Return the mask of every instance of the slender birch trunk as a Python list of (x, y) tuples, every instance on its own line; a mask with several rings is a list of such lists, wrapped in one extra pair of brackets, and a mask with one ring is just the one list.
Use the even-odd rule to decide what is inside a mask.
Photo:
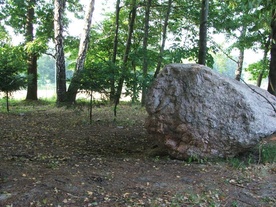
[(115, 96), (114, 113), (115, 118), (117, 114), (117, 107), (119, 103), (126, 75), (127, 71), (127, 66), (131, 45), (132, 38), (134, 27), (136, 16), (137, 5), (136, 4), (136, 0), (132, 0), (132, 9), (130, 18), (129, 22), (128, 35), (125, 50), (123, 60), (122, 71), (121, 76), (119, 80), (117, 90)]
[(94, 10), (95, 0), (90, 0), (90, 1), (87, 12), (86, 11), (84, 26), (80, 41), (79, 50), (77, 61), (74, 74), (68, 89), (67, 94), (67, 100), (70, 104), (71, 103), (75, 102), (76, 98), (77, 92), (80, 86), (79, 82), (80, 76), (80, 72), (83, 70), (86, 56), (90, 38), (90, 34), (92, 18)]
[(166, 41), (167, 37), (167, 30), (169, 18), (171, 11), (172, 4), (172, 0), (169, 0), (168, 3), (168, 5), (166, 14), (162, 31), (162, 42), (160, 48), (156, 70), (154, 76), (155, 79), (160, 71), (162, 63), (163, 55)]
[[(242, 70), (243, 69), (244, 55), (245, 50), (243, 45), (242, 44), (240, 49), (239, 47), (239, 51), (240, 51), (237, 64), (238, 64), (237, 68), (235, 72), (235, 79), (239, 81), (241, 80)], [(244, 38), (246, 35), (246, 26), (243, 26), (242, 29), (240, 38), (243, 39), (244, 39)]]

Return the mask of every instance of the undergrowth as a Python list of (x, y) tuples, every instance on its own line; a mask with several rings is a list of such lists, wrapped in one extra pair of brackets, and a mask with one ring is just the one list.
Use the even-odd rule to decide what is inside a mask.
[(252, 164), (259, 164), (276, 163), (276, 144), (273, 142), (269, 142), (263, 141), (257, 146), (248, 152), (244, 154), (231, 158), (227, 158), (226, 160), (230, 165), (231, 166), (235, 168), (244, 168)]

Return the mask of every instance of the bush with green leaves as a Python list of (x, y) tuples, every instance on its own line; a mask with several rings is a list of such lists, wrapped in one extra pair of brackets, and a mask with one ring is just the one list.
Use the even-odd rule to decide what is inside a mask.
[(268, 75), (269, 67), (269, 63), (268, 61), (264, 63), (264, 61), (262, 60), (259, 61), (251, 64), (246, 68), (245, 67), (245, 71), (249, 72), (251, 75), (250, 81), (251, 80), (257, 80), (262, 72), (262, 78), (266, 78)]
[(110, 72), (108, 71), (108, 67), (103, 63), (95, 63), (90, 65), (87, 67), (82, 71), (81, 70), (80, 79), (80, 90), (90, 91), (104, 93), (108, 93), (110, 86), (109, 82), (110, 76)]
[(0, 91), (5, 93), (7, 101), (7, 111), (9, 111), (9, 103), (8, 105), (9, 94), (22, 88), (26, 87), (27, 79), (24, 75), (23, 72), (26, 68), (26, 64), (24, 60), (23, 55), (24, 55), (23, 50), (21, 47), (17, 46), (4, 45), (4, 46), (0, 48)]

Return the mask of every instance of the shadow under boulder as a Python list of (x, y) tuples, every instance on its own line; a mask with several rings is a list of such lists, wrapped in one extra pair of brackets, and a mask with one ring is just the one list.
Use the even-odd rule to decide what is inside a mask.
[(189, 157), (204, 158), (231, 157), (247, 151), (258, 144), (261, 139), (276, 132), (276, 98), (266, 91), (254, 86), (249, 86), (235, 80), (222, 76), (209, 68), (198, 64), (170, 64), (165, 67), (154, 81), (147, 95), (146, 108), (148, 115), (145, 125), (148, 131), (157, 142), (159, 146), (166, 148), (171, 156), (180, 159), (188, 159)]

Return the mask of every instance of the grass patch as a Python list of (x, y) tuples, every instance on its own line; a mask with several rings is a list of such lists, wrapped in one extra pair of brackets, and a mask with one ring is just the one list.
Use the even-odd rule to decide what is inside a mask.
[[(43, 99), (35, 101), (25, 100), (10, 99), (9, 102), (10, 113), (22, 113), (27, 112), (34, 111), (38, 109), (51, 109), (49, 108), (55, 107), (55, 102), (51, 100), (43, 100)], [(7, 113), (6, 105), (6, 101), (3, 97), (3, 99), (0, 99), (0, 112), (5, 113)]]
[(270, 142), (259, 146), (259, 154), (260, 152), (259, 156), (260, 158), (259, 163), (264, 163), (262, 164), (269, 163), (276, 163), (276, 143), (274, 142)]
[[(144, 119), (146, 112), (144, 108), (137, 104), (131, 104), (131, 102), (121, 102), (117, 109), (117, 116), (115, 121), (113, 112), (114, 106), (107, 100), (93, 100), (92, 109), (92, 121), (90, 121), (90, 104), (89, 100), (83, 99), (78, 99), (77, 102), (69, 106), (65, 104), (57, 105), (55, 98), (51, 99), (40, 99), (36, 101), (24, 100), (10, 99), (9, 106), (10, 109), (9, 114), (22, 114), (30, 112), (47, 111), (53, 111), (58, 110), (59, 112), (63, 111), (72, 112), (75, 114), (76, 118), (74, 119), (74, 123), (79, 124), (92, 124), (96, 122), (99, 124), (108, 124), (106, 123), (123, 127), (128, 127), (138, 125), (136, 124), (142, 125), (145, 121)], [(6, 102), (4, 98), (0, 100), (0, 113), (8, 113), (6, 109)]]
[(252, 164), (261, 164), (272, 163), (276, 163), (276, 143), (274, 142), (263, 142), (265, 143), (261, 143), (256, 147), (249, 152), (232, 158), (227, 158), (226, 161), (231, 167), (238, 169), (243, 169)]
[(236, 169), (242, 169), (240, 168), (244, 169), (247, 165), (248, 167), (248, 162), (246, 162), (243, 158), (239, 157), (234, 157), (230, 158), (227, 158), (226, 161), (230, 166)]

